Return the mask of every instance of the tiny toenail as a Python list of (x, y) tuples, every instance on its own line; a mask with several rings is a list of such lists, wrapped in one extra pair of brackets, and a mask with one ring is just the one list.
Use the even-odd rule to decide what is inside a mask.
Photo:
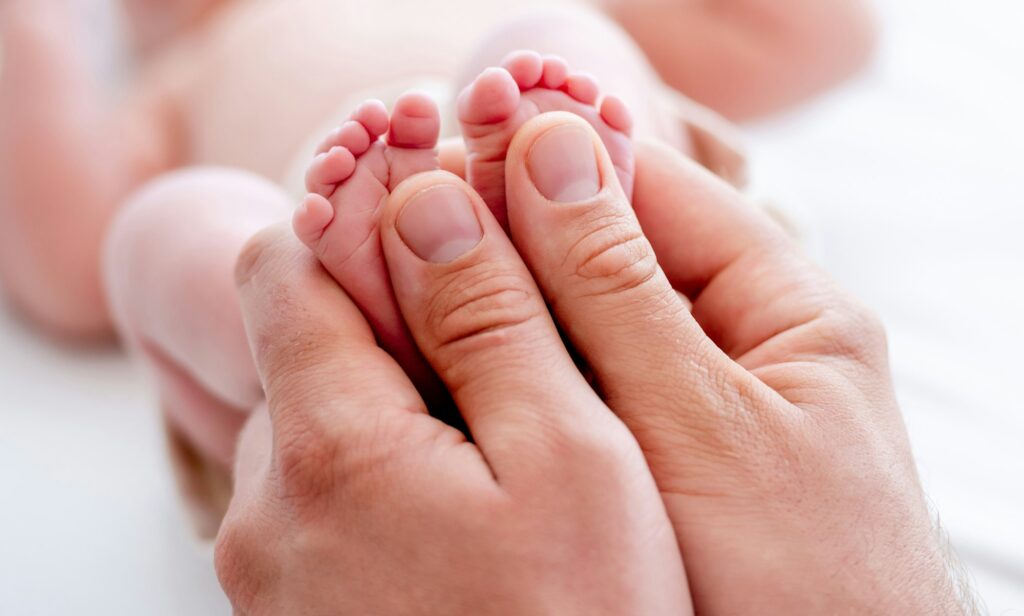
[(594, 197), (601, 189), (600, 176), (593, 141), (590, 133), (580, 127), (570, 125), (552, 129), (543, 135), (533, 144), (528, 156), (528, 167), (530, 175), (537, 189), (548, 199), (562, 203), (581, 201)]
[(400, 214), (396, 224), (397, 231), (409, 248), (420, 258), (432, 263), (448, 263), (460, 257), (479, 244), (483, 236), (483, 232), (471, 202), (465, 192), (457, 187), (448, 185), (429, 188), (412, 197)]

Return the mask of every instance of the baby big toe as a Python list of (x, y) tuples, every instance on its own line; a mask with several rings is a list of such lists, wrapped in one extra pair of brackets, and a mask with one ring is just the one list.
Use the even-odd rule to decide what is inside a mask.
[(389, 145), (401, 148), (426, 149), (432, 149), (437, 146), (440, 130), (440, 115), (436, 103), (426, 94), (419, 92), (409, 92), (404, 94), (396, 101), (394, 111), (391, 117), (388, 138)]
[(440, 167), (437, 146), (440, 130), (440, 115), (436, 104), (428, 95), (418, 92), (408, 92), (397, 99), (391, 119), (388, 137), (388, 154), (389, 166), (388, 189), (392, 190), (407, 178), (418, 173), (435, 170)]
[(475, 126), (499, 123), (505, 121), (514, 114), (520, 101), (520, 93), (519, 86), (509, 71), (503, 68), (488, 68), (477, 79), (460, 94), (457, 106), (459, 119), (464, 125)]

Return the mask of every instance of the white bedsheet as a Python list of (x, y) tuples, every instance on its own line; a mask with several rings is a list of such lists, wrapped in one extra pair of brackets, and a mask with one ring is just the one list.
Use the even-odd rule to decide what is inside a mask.
[[(1024, 137), (1024, 6), (1019, 0), (895, 0), (882, 7), (886, 36), (878, 65), (862, 79), (810, 107), (751, 130), (757, 190), (795, 209), (808, 228), (810, 247), (832, 273), (883, 316), (889, 327), (896, 383), (926, 487), (993, 615), (1024, 614), (1024, 405), (1020, 389), (1024, 368), (1024, 192), (1021, 187)], [(72, 352), (51, 347), (0, 314), (0, 612), (7, 614), (228, 614), (206, 555), (192, 545), (175, 499), (152, 404), (143, 379), (118, 353)]]
[(807, 109), (753, 130), (756, 181), (760, 191), (796, 208), (809, 228), (811, 249), (843, 284), (881, 313), (889, 329), (896, 384), (926, 488), (960, 554), (967, 561), (993, 614), (1024, 614), (1024, 396), (1021, 389), (1024, 366), (1024, 154), (1024, 4), (1015, 0), (952, 1), (898, 0), (881, 7), (886, 32), (878, 64), (866, 77)]

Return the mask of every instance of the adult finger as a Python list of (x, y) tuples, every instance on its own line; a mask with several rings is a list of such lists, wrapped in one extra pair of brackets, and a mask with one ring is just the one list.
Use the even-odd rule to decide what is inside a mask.
[(412, 177), (392, 193), (380, 219), (382, 244), (399, 304), (419, 347), (450, 390), (482, 452), (495, 464), (496, 451), (510, 451), (518, 460), (523, 454), (508, 444), (514, 440), (518, 446), (545, 442), (542, 430), (587, 431), (587, 419), (602, 407), (569, 356), (531, 274), (480, 197), (462, 180), (444, 171)]
[(517, 247), (537, 279), (564, 330), (592, 368), (613, 409), (622, 415), (633, 409), (650, 409), (660, 400), (712, 395), (706, 384), (728, 378), (733, 366), (702, 332), (664, 274), (617, 179), (610, 156), (589, 124), (572, 114), (546, 114), (522, 126), (510, 148), (506, 166), (510, 228)]
[(336, 283), (284, 225), (279, 225), (257, 234), (243, 250), (236, 271), (236, 275), (247, 332), (267, 398), (276, 439), (287, 437), (302, 438), (303, 433), (372, 430), (381, 413), (425, 413), (423, 404), (412, 384), (393, 359), (378, 347), (370, 327), (358, 309)]
[(672, 284), (693, 300), (693, 315), (708, 335), (725, 351), (750, 369), (777, 358), (776, 349), (764, 344), (783, 333), (799, 330), (800, 340), (786, 347), (792, 353), (884, 354), (884, 343), (878, 321), (808, 260), (780, 226), (760, 210), (748, 203), (735, 189), (671, 148), (650, 141), (637, 146), (638, 163), (633, 209)]

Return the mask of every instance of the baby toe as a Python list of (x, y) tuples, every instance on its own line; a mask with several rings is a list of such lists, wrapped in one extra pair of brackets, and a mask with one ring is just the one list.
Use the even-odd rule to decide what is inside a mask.
[(459, 119), (464, 123), (473, 125), (498, 123), (506, 120), (514, 114), (520, 100), (519, 86), (509, 71), (503, 68), (488, 68), (475, 81), (462, 92), (457, 103)]
[(383, 102), (375, 99), (371, 99), (364, 102), (352, 113), (352, 120), (361, 123), (373, 140), (385, 134), (389, 127), (389, 120), (387, 108)]
[(311, 164), (306, 174), (306, 187), (309, 192), (328, 197), (332, 194), (338, 184), (350, 177), (355, 170), (356, 163), (355, 156), (346, 148), (342, 146), (335, 146), (328, 151), (317, 156)]
[(502, 65), (512, 76), (520, 89), (527, 89), (535, 87), (540, 81), (543, 75), (544, 64), (541, 55), (534, 51), (523, 50), (512, 52), (503, 60)]
[(549, 55), (544, 57), (543, 64), (543, 75), (540, 82), (543, 87), (550, 89), (559, 89), (564, 85), (569, 74), (569, 70), (567, 62), (562, 58), (558, 56)]
[(601, 102), (600, 112), (601, 118), (612, 128), (628, 135), (632, 132), (633, 122), (632, 114), (627, 105), (620, 98), (613, 96), (608, 96)]
[(436, 104), (427, 94), (413, 91), (404, 94), (396, 101), (394, 111), (391, 117), (388, 138), (389, 145), (403, 148), (430, 149), (436, 147), (440, 131), (440, 114)]
[(361, 122), (353, 120), (349, 120), (342, 125), (338, 130), (338, 138), (335, 147), (343, 147), (349, 150), (353, 155), (358, 157), (366, 152), (369, 148), (371, 143), (376, 140), (365, 126)]
[(597, 80), (593, 76), (586, 73), (573, 73), (568, 76), (565, 85), (566, 92), (573, 98), (582, 103), (589, 105), (595, 104), (599, 95), (599, 88)]
[(295, 235), (308, 247), (314, 248), (323, 235), (324, 229), (332, 222), (334, 214), (333, 208), (326, 198), (317, 194), (311, 194), (306, 197), (294, 213), (292, 223)]

